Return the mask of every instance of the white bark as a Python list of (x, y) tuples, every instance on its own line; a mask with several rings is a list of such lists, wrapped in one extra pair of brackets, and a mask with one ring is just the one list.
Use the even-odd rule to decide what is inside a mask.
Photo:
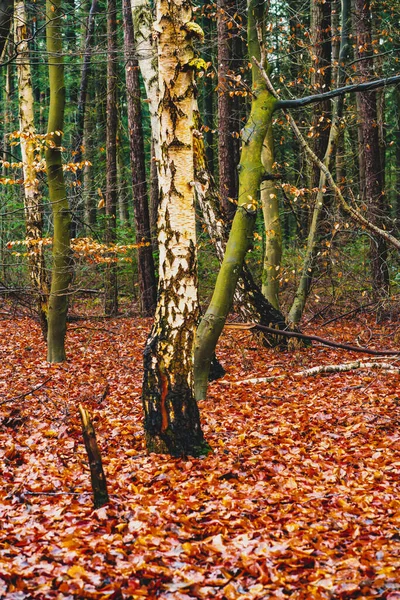
[(136, 45), (137, 57), (145, 88), (149, 105), (152, 135), (155, 158), (158, 162), (160, 159), (160, 146), (158, 108), (159, 100), (158, 66), (157, 43), (157, 39), (153, 30), (153, 12), (148, 0), (131, 0), (133, 22)]

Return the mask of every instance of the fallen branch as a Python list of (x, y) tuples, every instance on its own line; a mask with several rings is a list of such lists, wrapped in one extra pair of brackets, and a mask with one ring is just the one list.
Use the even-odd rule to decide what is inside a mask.
[(13, 402), (13, 401), (27, 397), (29, 395), (33, 394), (37, 391), (45, 386), (51, 379), (51, 377), (49, 377), (41, 384), (33, 388), (26, 392), (0, 402), (0, 406), (7, 403)]
[(336, 365), (322, 365), (318, 366), (291, 374), (285, 374), (276, 376), (252, 378), (236, 382), (220, 382), (226, 384), (233, 385), (266, 383), (275, 380), (282, 380), (291, 377), (302, 377), (315, 376), (320, 374), (329, 373), (346, 372), (361, 369), (381, 369), (393, 374), (400, 374), (400, 369), (388, 363), (367, 362), (365, 363), (358, 361)]
[(107, 488), (106, 480), (102, 464), (101, 455), (97, 444), (94, 427), (89, 413), (80, 403), (79, 410), (81, 419), (84, 442), (88, 457), (91, 476), (91, 482), (95, 509), (99, 508), (108, 503), (109, 499)]
[(324, 345), (331, 347), (338, 348), (350, 351), (368, 354), (375, 356), (396, 356), (400, 355), (400, 351), (386, 350), (375, 350), (360, 346), (354, 346), (347, 344), (333, 341), (317, 336), (291, 331), (280, 330), (254, 323), (235, 323), (233, 324), (227, 324), (225, 327), (233, 329), (254, 330), (266, 331), (266, 332), (280, 336), (284, 336), (318, 342)]

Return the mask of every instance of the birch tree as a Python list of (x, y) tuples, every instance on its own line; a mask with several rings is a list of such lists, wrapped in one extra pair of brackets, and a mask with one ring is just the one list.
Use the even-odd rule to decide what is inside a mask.
[(159, 260), (159, 278), (158, 299), (154, 324), (150, 333), (144, 353), (143, 403), (145, 418), (144, 424), (147, 446), (150, 451), (169, 453), (176, 456), (188, 454), (199, 455), (207, 450), (200, 424), (199, 413), (193, 391), (193, 350), (195, 331), (199, 316), (199, 307), (197, 291), (197, 266), (194, 200), (194, 168), (193, 161), (194, 53), (192, 44), (193, 38), (202, 34), (200, 27), (192, 22), (192, 12), (190, 4), (181, 0), (158, 0), (156, 8), (156, 18), (154, 30), (158, 38), (158, 70), (159, 106), (158, 111), (160, 151), (159, 171), (160, 201), (158, 222)]

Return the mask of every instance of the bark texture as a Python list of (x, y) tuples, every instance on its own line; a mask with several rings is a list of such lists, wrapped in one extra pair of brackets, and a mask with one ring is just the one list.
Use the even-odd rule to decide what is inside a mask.
[(152, 251), (150, 221), (146, 179), (145, 154), (143, 136), (138, 60), (134, 55), (134, 34), (131, 10), (129, 0), (123, 0), (125, 59), (125, 69), (127, 100), (128, 123), (130, 143), (130, 158), (132, 173), (132, 180), (134, 204), (134, 213), (136, 233), (136, 242), (142, 245), (138, 248), (138, 272), (141, 312), (143, 316), (150, 316), (154, 314), (156, 303), (156, 283), (154, 261)]
[(27, 17), (24, 0), (18, 0), (15, 5), (15, 41), (18, 45), (18, 55), (16, 61), (18, 81), (19, 118), (21, 136), (20, 143), (23, 166), (24, 186), (24, 203), (29, 273), (36, 299), (36, 303), (39, 320), (44, 338), (47, 339), (47, 319), (49, 284), (46, 268), (42, 241), (43, 227), (43, 200), (35, 167), (38, 157), (36, 133), (34, 122), (34, 105), (27, 31), (26, 27)]
[[(360, 174), (365, 176), (361, 184), (365, 191), (365, 199), (370, 220), (381, 228), (387, 215), (387, 209), (385, 197), (383, 191), (383, 167), (381, 158), (378, 121), (377, 100), (377, 93), (373, 91), (358, 93), (359, 130), (362, 143), (360, 153), (363, 168)], [(358, 71), (361, 81), (373, 80), (374, 72), (372, 37), (372, 18), (369, 0), (354, 0), (354, 26), (356, 41), (356, 57), (361, 59), (358, 63)], [(389, 288), (389, 275), (387, 263), (387, 247), (385, 241), (381, 238), (374, 237), (371, 241), (370, 251), (373, 292), (378, 296), (387, 293)]]
[(46, 39), (48, 55), (50, 98), (47, 138), (47, 146), (45, 154), (49, 198), (52, 210), (54, 232), (53, 237), (52, 274), (48, 311), (48, 349), (47, 358), (50, 363), (61, 362), (65, 360), (65, 341), (68, 300), (67, 291), (71, 281), (72, 267), (70, 245), (70, 226), (71, 220), (63, 172), (61, 152), (62, 132), (64, 125), (65, 94), (64, 69), (62, 50), (62, 30), (61, 26), (63, 15), (60, 0), (46, 0)]
[(165, 452), (177, 456), (188, 454), (201, 455), (206, 449), (201, 429), (198, 409), (193, 394), (193, 352), (194, 336), (199, 314), (197, 290), (197, 261), (193, 182), (194, 178), (193, 161), (193, 117), (194, 87), (192, 63), (194, 56), (192, 45), (193, 36), (201, 36), (201, 29), (191, 21), (192, 14), (190, 4), (180, 1), (159, 0), (154, 29), (158, 36), (159, 80), (159, 122), (161, 159), (159, 167), (160, 202), (158, 223), (159, 259), (159, 279), (158, 300), (154, 325), (149, 336), (144, 353), (143, 403), (145, 418), (144, 425), (148, 450), (161, 453)]

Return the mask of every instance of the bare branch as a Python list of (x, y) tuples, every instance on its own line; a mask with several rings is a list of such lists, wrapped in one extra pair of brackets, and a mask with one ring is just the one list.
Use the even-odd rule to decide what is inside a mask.
[[(332, 174), (324, 163), (317, 157), (301, 133), (296, 123), (291, 114), (285, 111), (285, 114), (301, 146), (309, 156), (314, 164), (323, 172), (326, 178), (336, 195), (343, 210), (367, 230), (372, 232), (381, 237), (398, 250), (400, 250), (400, 241), (388, 232), (373, 224), (367, 219), (355, 208), (348, 204), (343, 195), (340, 189), (334, 180)], [(253, 62), (257, 65), (260, 70), (261, 74), (265, 81), (269, 90), (274, 97), (278, 99), (278, 95), (271, 82), (267, 73), (260, 62), (253, 56)], [(397, 78), (400, 83), (400, 75)]]
[(283, 100), (279, 100), (275, 106), (275, 110), (280, 109), (291, 109), (300, 107), (341, 96), (354, 92), (356, 93), (370, 91), (400, 83), (400, 75), (392, 76), (392, 77), (350, 85), (328, 91), (320, 94), (316, 94), (302, 98)]

